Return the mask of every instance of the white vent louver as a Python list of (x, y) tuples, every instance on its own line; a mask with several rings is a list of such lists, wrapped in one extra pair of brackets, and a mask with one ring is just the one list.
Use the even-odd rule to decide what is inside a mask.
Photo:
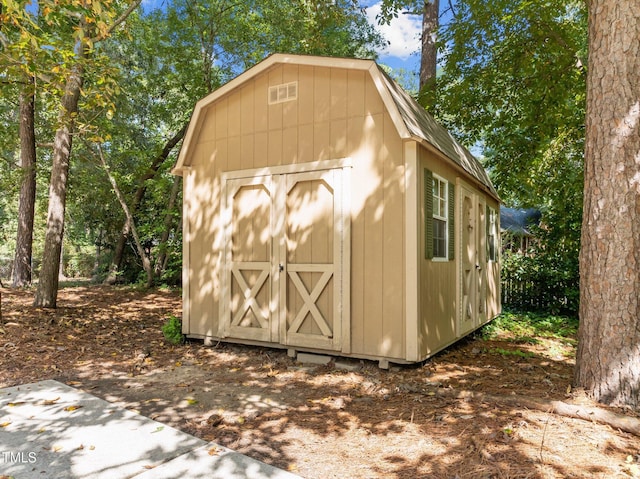
[(297, 82), (291, 82), (286, 84), (276, 85), (269, 88), (269, 104), (273, 104), (280, 103), (297, 99)]

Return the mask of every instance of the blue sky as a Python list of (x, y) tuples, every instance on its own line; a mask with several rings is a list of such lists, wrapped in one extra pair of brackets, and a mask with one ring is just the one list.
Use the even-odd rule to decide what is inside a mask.
[(395, 69), (399, 68), (403, 68), (409, 71), (417, 72), (419, 68), (421, 44), (421, 16), (417, 15), (409, 15), (400, 13), (397, 17), (392, 20), (389, 25), (378, 25), (376, 17), (380, 12), (380, 2), (365, 2), (364, 5), (370, 4), (366, 7), (366, 13), (370, 23), (374, 25), (382, 34), (389, 44), (385, 49), (378, 52), (380, 56), (379, 61)]
[[(403, 68), (409, 71), (418, 72), (420, 57), (420, 47), (421, 17), (417, 15), (408, 15), (400, 13), (397, 18), (393, 19), (389, 25), (377, 25), (376, 16), (380, 11), (380, 1), (370, 0), (363, 0), (360, 4), (366, 8), (366, 13), (369, 20), (386, 38), (388, 45), (384, 50), (379, 51), (379, 61), (394, 69)], [(142, 5), (146, 11), (160, 6), (168, 0), (143, 0)]]

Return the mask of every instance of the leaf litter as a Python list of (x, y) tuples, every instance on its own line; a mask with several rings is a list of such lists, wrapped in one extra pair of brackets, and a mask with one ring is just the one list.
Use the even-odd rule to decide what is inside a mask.
[[(607, 426), (515, 406), (499, 398), (527, 397), (588, 403), (587, 399), (570, 389), (573, 364), (571, 344), (547, 340), (522, 344), (505, 338), (488, 341), (472, 336), (422, 364), (381, 370), (374, 361), (339, 360), (350, 367), (300, 365), (283, 350), (220, 343), (214, 348), (206, 347), (198, 340), (176, 347), (165, 342), (160, 328), (170, 315), (181, 316), (180, 292), (99, 286), (77, 286), (60, 289), (56, 311), (32, 308), (33, 291), (3, 289), (0, 347), (12, 352), (0, 356), (0, 388), (53, 378), (199, 437), (308, 478), (517, 478), (640, 478), (640, 438)], [(215, 454), (222, 450), (212, 444), (207, 452)], [(58, 398), (49, 398), (44, 403), (56, 404)]]

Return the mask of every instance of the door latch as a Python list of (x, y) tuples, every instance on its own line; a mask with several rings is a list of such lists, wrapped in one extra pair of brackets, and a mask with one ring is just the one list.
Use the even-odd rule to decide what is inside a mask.
[(279, 264), (278, 269), (279, 272), (283, 272), (284, 270), (284, 266), (283, 264)]

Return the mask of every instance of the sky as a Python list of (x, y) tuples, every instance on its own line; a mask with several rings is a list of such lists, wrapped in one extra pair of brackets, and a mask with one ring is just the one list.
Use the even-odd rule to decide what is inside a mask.
[(400, 13), (397, 17), (392, 20), (389, 25), (378, 25), (376, 17), (380, 12), (380, 2), (367, 2), (364, 4), (370, 4), (366, 9), (366, 14), (369, 21), (384, 37), (387, 41), (388, 45), (385, 49), (378, 52), (380, 56), (379, 59), (380, 63), (386, 64), (394, 69), (403, 68), (409, 71), (417, 72), (419, 67), (420, 59), (421, 42), (420, 38), (421, 34), (421, 16), (417, 15), (409, 15)]
[[(378, 25), (376, 17), (380, 12), (380, 1), (370, 0), (362, 0), (360, 4), (366, 8), (366, 15), (372, 25), (379, 30), (387, 41), (389, 45), (383, 50), (379, 51), (379, 62), (395, 69), (401, 68), (413, 72), (418, 72), (420, 59), (420, 51), (421, 17), (417, 15), (408, 15), (400, 13), (397, 18), (393, 19), (389, 25)], [(162, 5), (166, 0), (143, 0), (142, 5), (145, 10), (150, 10)]]

